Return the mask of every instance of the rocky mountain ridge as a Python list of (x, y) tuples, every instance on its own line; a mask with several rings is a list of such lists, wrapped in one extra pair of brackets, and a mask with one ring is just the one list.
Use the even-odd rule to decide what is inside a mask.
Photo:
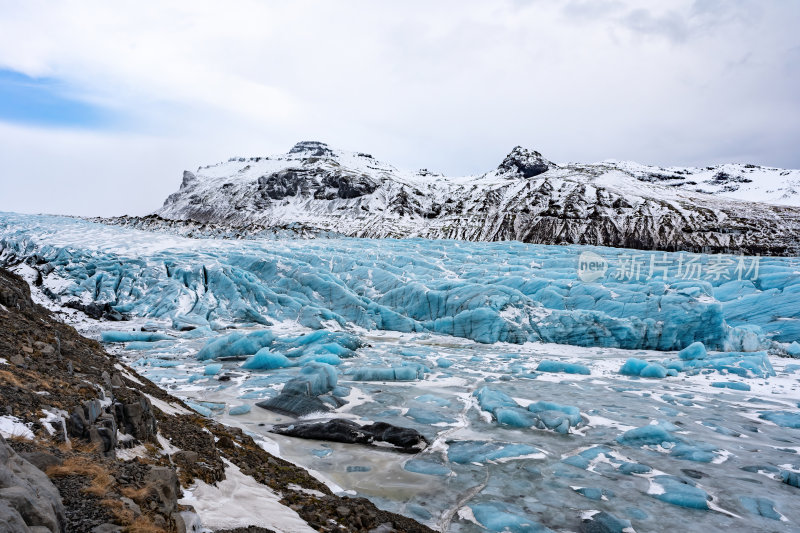
[[(800, 171), (775, 169), (748, 165), (722, 165), (703, 169), (649, 167), (632, 163), (555, 164), (538, 152), (515, 147), (496, 169), (479, 176), (447, 177), (424, 170), (407, 173), (365, 154), (334, 150), (320, 142), (299, 142), (287, 154), (270, 157), (238, 158), (183, 174), (181, 186), (154, 215), (169, 222), (148, 224), (152, 230), (170, 224), (210, 225), (243, 235), (266, 228), (300, 228), (301, 232), (326, 233), (369, 238), (412, 237), (491, 241), (514, 240), (530, 243), (559, 244), (585, 244), (642, 249), (676, 250), (778, 255), (796, 254), (800, 248)], [(116, 220), (127, 225), (143, 224), (129, 217)]]

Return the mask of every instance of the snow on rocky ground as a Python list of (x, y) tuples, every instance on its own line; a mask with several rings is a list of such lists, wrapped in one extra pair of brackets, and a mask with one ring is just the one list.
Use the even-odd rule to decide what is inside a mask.
[[(785, 530), (800, 522), (798, 475), (800, 471), (800, 361), (785, 356), (800, 353), (800, 270), (797, 259), (709, 256), (639, 252), (588, 247), (442, 241), (331, 239), (308, 241), (228, 241), (184, 239), (67, 219), (3, 214), (0, 218), (0, 262), (13, 263), (35, 283), (51, 304), (108, 302), (132, 319), (124, 322), (86, 321), (83, 326), (144, 376), (186, 400), (197, 411), (248, 431), (273, 452), (310, 469), (331, 485), (371, 499), (380, 506), (449, 531), (536, 531), (539, 524), (555, 530), (577, 530), (583, 518), (638, 531), (659, 531), (679, 522), (686, 531)], [(297, 439), (269, 432), (273, 424), (344, 417), (361, 423), (382, 421), (420, 431), (431, 444), (418, 454), (402, 454), (387, 448)], [(294, 417), (258, 407), (259, 401), (284, 402), (283, 389), (288, 382), (306, 387), (320, 409)], [(230, 487), (197, 487), (189, 498), (209, 494), (243, 503), (261, 497), (234, 476)], [(210, 518), (226, 524), (236, 516), (208, 510)]]

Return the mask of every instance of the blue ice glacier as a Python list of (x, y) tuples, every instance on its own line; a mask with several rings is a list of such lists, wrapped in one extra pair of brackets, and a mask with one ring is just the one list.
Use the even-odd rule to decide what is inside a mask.
[[(679, 350), (699, 341), (710, 350), (749, 351), (764, 349), (769, 338), (786, 343), (800, 339), (800, 275), (789, 258), (761, 257), (757, 279), (730, 273), (687, 280), (675, 277), (610, 275), (589, 284), (577, 279), (577, 257), (589, 249), (614, 264), (629, 251), (596, 247), (529, 245), (516, 242), (470, 243), (457, 241), (334, 239), (249, 241), (193, 239), (134, 230), (63, 217), (1, 213), (0, 218), (0, 264), (12, 266), (24, 261), (42, 273), (43, 291), (59, 303), (105, 303), (121, 314), (170, 321), (179, 330), (205, 329), (221, 330), (231, 325), (266, 325), (287, 319), (312, 329), (356, 327), (411, 332), (433, 332), (468, 338), (482, 343), (539, 341), (633, 349)], [(229, 341), (206, 349), (202, 357), (217, 357), (224, 353), (253, 356), (262, 340)], [(712, 256), (692, 256), (701, 267), (714, 260)], [(682, 254), (658, 254), (677, 263)], [(647, 264), (650, 252), (638, 252)], [(343, 359), (350, 354), (331, 352)]]

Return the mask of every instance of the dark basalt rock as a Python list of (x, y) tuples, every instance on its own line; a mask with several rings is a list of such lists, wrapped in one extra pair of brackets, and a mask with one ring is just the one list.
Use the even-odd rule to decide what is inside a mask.
[(29, 462), (18, 455), (0, 435), (0, 531), (27, 531), (31, 528), (40, 527), (36, 531), (45, 530), (54, 533), (65, 531), (65, 511), (58, 490), (43, 472)]
[(526, 178), (536, 176), (545, 172), (551, 167), (556, 165), (547, 160), (537, 151), (530, 151), (517, 145), (505, 158), (498, 168), (504, 172), (519, 174)]
[(400, 451), (407, 453), (416, 453), (425, 448), (428, 443), (424, 436), (414, 429), (398, 427), (384, 422), (380, 422), (362, 426), (352, 421), (344, 419), (333, 419), (322, 422), (302, 422), (276, 425), (270, 430), (278, 434), (307, 439), (371, 445), (377, 442), (384, 442), (392, 445)]
[(302, 169), (288, 169), (270, 175), (262, 176), (258, 179), (258, 186), (262, 195), (274, 200), (279, 200), (291, 196), (296, 196), (303, 188), (307, 181), (308, 170)]
[(322, 182), (325, 186), (337, 189), (338, 198), (349, 199), (360, 197), (374, 192), (380, 186), (376, 182), (366, 176), (352, 176), (344, 174), (329, 174), (324, 177)]
[(289, 152), (289, 154), (303, 154), (312, 157), (328, 157), (333, 156), (333, 152), (330, 149), (327, 144), (316, 141), (302, 141), (295, 144)]
[(71, 301), (64, 304), (67, 307), (81, 311), (91, 318), (99, 320), (104, 319), (114, 321), (124, 321), (128, 318), (114, 309), (109, 302), (101, 303), (94, 302), (86, 304), (76, 301)]

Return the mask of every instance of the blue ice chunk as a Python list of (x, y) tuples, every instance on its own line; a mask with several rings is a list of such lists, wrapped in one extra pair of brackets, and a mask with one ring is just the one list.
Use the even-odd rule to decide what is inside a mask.
[(163, 333), (139, 331), (105, 331), (101, 333), (101, 338), (102, 342), (112, 343), (131, 342), (137, 341), (148, 342), (152, 342), (166, 340), (174, 340), (174, 337)]
[(179, 331), (190, 331), (204, 327), (208, 327), (209, 323), (205, 317), (196, 315), (181, 315), (173, 317), (172, 328)]
[(710, 386), (717, 388), (725, 388), (734, 390), (745, 391), (750, 391), (751, 389), (750, 385), (740, 382), (712, 382)]
[(180, 366), (183, 364), (181, 361), (173, 360), (169, 360), (157, 358), (141, 358), (132, 363), (131, 366), (146, 366), (162, 368), (172, 368)]
[(154, 342), (146, 341), (135, 341), (129, 343), (125, 345), (125, 350), (135, 351), (139, 351), (162, 350), (170, 347), (173, 345), (173, 341), (158, 341)]
[(429, 475), (440, 476), (448, 476), (451, 472), (449, 468), (442, 464), (432, 461), (420, 459), (411, 459), (404, 464), (404, 469), (411, 472)]
[(661, 486), (664, 492), (658, 494), (652, 494), (655, 498), (674, 505), (688, 508), (705, 510), (709, 509), (708, 502), (710, 499), (709, 495), (703, 490), (684, 481), (677, 477), (665, 475), (661, 475), (653, 477), (653, 482)]
[(581, 487), (573, 489), (577, 493), (582, 495), (589, 499), (594, 500), (601, 500), (605, 497), (613, 496), (612, 492), (605, 489), (598, 488), (594, 487)]
[(347, 466), (345, 470), (349, 473), (353, 473), (358, 472), (358, 473), (369, 472), (372, 468), (368, 466), (362, 466), (356, 465), (354, 466)]
[(330, 449), (325, 448), (327, 449), (313, 449), (311, 450), (311, 454), (317, 457), (323, 458), (333, 453), (334, 452)]
[(415, 400), (421, 403), (433, 403), (442, 407), (446, 407), (450, 405), (450, 401), (444, 398), (439, 397), (431, 394), (425, 394), (415, 398)]
[(705, 463), (711, 462), (716, 456), (715, 452), (719, 449), (711, 444), (701, 443), (677, 442), (670, 450), (670, 456), (681, 459)]
[(652, 471), (652, 468), (646, 465), (638, 463), (630, 462), (623, 462), (618, 468), (619, 472), (623, 474), (629, 475), (638, 474), (646, 474)]
[(524, 456), (539, 453), (539, 450), (526, 444), (522, 444), (488, 441), (454, 441), (446, 443), (449, 445), (447, 453), (448, 459), (452, 462), (460, 464), (467, 464), (475, 462), (483, 462), (500, 459)]
[(791, 486), (798, 488), (800, 488), (800, 475), (796, 472), (791, 471), (787, 470), (781, 470), (780, 475), (782, 482)]
[(800, 428), (800, 413), (796, 412), (782, 411), (761, 411), (759, 414), (759, 418), (769, 421), (779, 426), (784, 427), (797, 429)]
[(437, 359), (437, 366), (441, 368), (447, 368), (451, 367), (453, 363), (454, 362), (449, 359), (445, 358), (441, 358)]
[(794, 358), (800, 358), (800, 345), (797, 341), (793, 341), (786, 349), (788, 355)]
[(549, 360), (542, 360), (537, 367), (537, 371), (543, 372), (562, 373), (588, 375), (591, 373), (589, 368), (583, 365)]
[(337, 384), (337, 373), (335, 367), (322, 363), (311, 362), (300, 370), (300, 375), (286, 383), (282, 389), (282, 393), (286, 393), (293, 392), (310, 396), (319, 396), (333, 390)]
[(352, 381), (413, 381), (424, 378), (424, 374), (420, 369), (412, 367), (382, 367), (362, 367), (350, 369), (345, 373)]
[(212, 376), (218, 374), (221, 370), (223, 366), (222, 364), (209, 364), (204, 367), (204, 375), (208, 376)]
[(526, 516), (524, 511), (508, 504), (498, 502), (470, 503), (469, 505), (476, 520), (486, 529), (493, 532), (532, 533), (552, 533), (552, 531), (534, 520)]
[(210, 327), (205, 326), (188, 331), (184, 332), (181, 336), (186, 339), (196, 339), (210, 336), (214, 334)]
[(212, 410), (205, 406), (189, 401), (185, 404), (198, 413), (206, 417), (212, 417)]
[(210, 409), (213, 411), (219, 411), (225, 409), (225, 403), (215, 402), (203, 401), (199, 401), (198, 404), (202, 406)]
[(245, 335), (239, 332), (236, 332), (213, 340), (208, 343), (200, 350), (196, 356), (198, 360), (202, 360), (215, 359), (221, 357), (226, 357), (252, 355), (259, 351), (262, 348), (268, 346), (274, 341), (275, 337), (271, 331), (267, 330), (262, 330)]
[(571, 426), (576, 426), (582, 422), (580, 411), (577, 407), (559, 404), (554, 402), (544, 401), (536, 401), (529, 404), (527, 409), (531, 412), (539, 414), (543, 414), (549, 412), (557, 412), (563, 414)]
[(682, 360), (690, 360), (705, 359), (707, 355), (706, 349), (703, 343), (698, 341), (691, 344), (682, 350), (678, 352), (678, 357)]
[(273, 390), (268, 390), (258, 389), (245, 392), (243, 394), (239, 395), (239, 399), (254, 399), (263, 400), (271, 398), (275, 396), (277, 392)]
[(673, 444), (678, 442), (677, 438), (668, 431), (660, 424), (654, 424), (629, 430), (618, 436), (616, 440), (621, 444), (634, 447), (649, 446), (657, 446), (663, 443), (669, 443)]
[(585, 470), (589, 467), (591, 461), (587, 458), (580, 455), (569, 456), (563, 459), (562, 458), (562, 462)]
[(351, 387), (343, 386), (338, 384), (331, 393), (334, 396), (342, 398), (347, 397), (351, 391)]
[(698, 371), (707, 369), (721, 372), (734, 374), (743, 377), (758, 377), (763, 378), (776, 375), (766, 352), (760, 352), (725, 352), (707, 356), (707, 358), (702, 360), (691, 360), (683, 362), (683, 370), (690, 370)]
[(667, 377), (667, 369), (659, 364), (655, 363), (651, 363), (644, 367), (641, 371), (639, 375), (645, 378), (656, 378), (661, 379)]
[(478, 400), (480, 407), (487, 412), (494, 413), (497, 408), (504, 407), (518, 407), (518, 404), (511, 397), (504, 393), (487, 387), (483, 387), (472, 393)]
[(424, 507), (420, 505), (409, 503), (411, 504), (407, 504), (407, 508), (410, 513), (415, 516), (423, 520), (430, 520), (432, 517), (431, 513)]
[(290, 367), (294, 365), (294, 363), (281, 353), (273, 352), (268, 348), (262, 348), (240, 366), (245, 369), (254, 369), (267, 370)]
[(539, 417), (519, 407), (513, 408), (501, 408), (494, 410), (494, 415), (498, 423), (520, 428), (527, 428), (535, 426), (540, 419)]
[(649, 363), (646, 361), (634, 358), (629, 358), (622, 366), (619, 371), (620, 374), (632, 376), (639, 376), (641, 372)]
[(407, 410), (405, 416), (412, 419), (421, 424), (425, 424), (430, 425), (442, 423), (454, 423), (455, 421), (453, 418), (445, 416), (437, 412), (426, 409), (412, 407)]
[(630, 520), (620, 519), (613, 515), (604, 511), (601, 511), (584, 520), (580, 531), (584, 533), (626, 533), (633, 530)]
[(302, 357), (297, 360), (297, 364), (303, 365), (309, 362), (319, 362), (328, 364), (334, 366), (338, 366), (342, 364), (342, 361), (338, 355), (331, 353), (313, 353)]
[(251, 405), (247, 404), (241, 404), (243, 405), (234, 406), (229, 409), (229, 415), (235, 416), (249, 413), (251, 410)]
[(750, 514), (774, 520), (781, 520), (781, 516), (775, 509), (775, 504), (771, 499), (760, 497), (744, 497), (744, 496), (739, 498), (743, 506)]

